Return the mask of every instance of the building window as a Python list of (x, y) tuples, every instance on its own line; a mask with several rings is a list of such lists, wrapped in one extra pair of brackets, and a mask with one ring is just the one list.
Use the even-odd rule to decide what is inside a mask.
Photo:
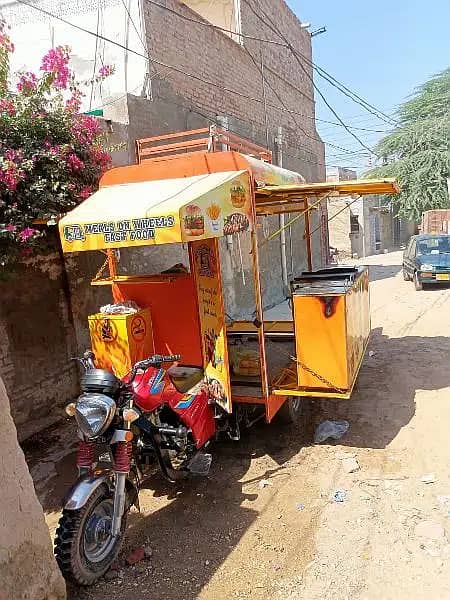
[(182, 0), (184, 4), (197, 13), (206, 21), (222, 29), (224, 34), (229, 36), (235, 41), (241, 44), (243, 43), (241, 27), (241, 13), (240, 0)]
[(359, 233), (360, 229), (359, 221), (358, 219), (358, 215), (350, 215), (350, 232), (353, 233)]

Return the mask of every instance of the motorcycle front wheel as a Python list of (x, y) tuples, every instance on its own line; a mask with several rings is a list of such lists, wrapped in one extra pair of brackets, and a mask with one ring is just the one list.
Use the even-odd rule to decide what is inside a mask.
[(78, 510), (63, 510), (56, 533), (54, 551), (57, 562), (65, 579), (82, 586), (87, 586), (91, 585), (108, 571), (119, 553), (126, 524), (126, 514), (122, 517), (121, 533), (113, 538), (111, 534), (111, 527), (113, 511), (113, 499), (104, 485), (100, 486), (92, 495), (84, 506)]

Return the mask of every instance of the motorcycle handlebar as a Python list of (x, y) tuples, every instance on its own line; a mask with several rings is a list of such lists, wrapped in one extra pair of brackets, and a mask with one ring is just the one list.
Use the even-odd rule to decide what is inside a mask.
[(133, 381), (137, 374), (138, 370), (145, 370), (152, 366), (156, 366), (166, 362), (175, 362), (181, 360), (181, 355), (177, 354), (178, 355), (154, 355), (146, 359), (137, 362), (132, 369), (128, 383), (129, 384)]

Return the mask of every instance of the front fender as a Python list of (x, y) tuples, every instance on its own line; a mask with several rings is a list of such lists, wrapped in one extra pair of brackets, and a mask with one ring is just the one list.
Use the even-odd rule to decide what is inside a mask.
[[(114, 489), (114, 471), (111, 469), (96, 470), (96, 475), (87, 475), (80, 477), (67, 494), (63, 502), (63, 508), (69, 510), (79, 510), (84, 506), (95, 491), (103, 484), (111, 494)], [(126, 488), (129, 499), (129, 506), (134, 504), (139, 511), (138, 489), (135, 483), (128, 477), (126, 483)]]
[(100, 472), (97, 471), (95, 475), (87, 475), (80, 477), (72, 487), (66, 496), (63, 503), (63, 508), (69, 510), (79, 510), (84, 506), (92, 495), (101, 485), (105, 485), (110, 492), (113, 488), (113, 471), (109, 469), (105, 469)]

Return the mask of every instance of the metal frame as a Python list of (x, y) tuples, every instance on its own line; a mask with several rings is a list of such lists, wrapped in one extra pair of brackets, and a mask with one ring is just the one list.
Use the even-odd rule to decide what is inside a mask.
[(225, 149), (257, 157), (265, 162), (272, 163), (272, 152), (223, 128), (213, 125), (212, 126), (198, 129), (140, 139), (136, 140), (136, 155), (138, 164), (150, 159), (167, 157), (185, 152), (202, 151), (217, 152)]

